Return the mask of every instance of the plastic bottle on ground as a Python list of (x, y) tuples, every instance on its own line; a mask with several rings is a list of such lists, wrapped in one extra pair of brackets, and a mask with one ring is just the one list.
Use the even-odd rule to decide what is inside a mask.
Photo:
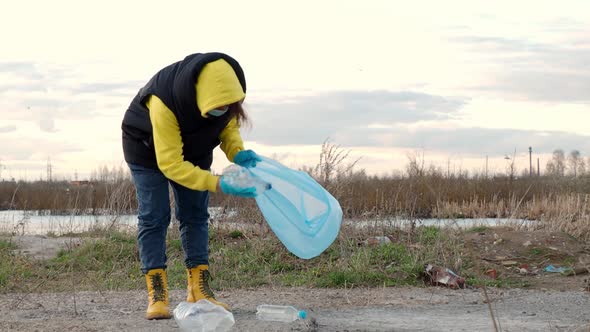
[(186, 332), (225, 332), (231, 329), (235, 322), (233, 314), (222, 307), (212, 303), (205, 298), (194, 303), (184, 302), (180, 302), (174, 310), (174, 318), (181, 331)]
[(267, 321), (292, 322), (298, 319), (305, 319), (307, 315), (305, 311), (299, 310), (292, 306), (288, 306), (274, 305), (263, 304), (258, 306), (256, 315), (257, 319)]

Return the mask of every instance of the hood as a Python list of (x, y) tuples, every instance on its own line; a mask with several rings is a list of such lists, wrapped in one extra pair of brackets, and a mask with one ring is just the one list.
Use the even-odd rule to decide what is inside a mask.
[(219, 59), (205, 65), (199, 75), (196, 84), (196, 93), (197, 105), (200, 110), (203, 117), (208, 117), (206, 113), (221, 106), (228, 105), (245, 99), (245, 94), (237, 76), (230, 64), (223, 59)]

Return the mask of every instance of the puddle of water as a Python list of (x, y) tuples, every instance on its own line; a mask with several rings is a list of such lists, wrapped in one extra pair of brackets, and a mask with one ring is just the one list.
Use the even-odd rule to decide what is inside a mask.
[(378, 220), (348, 220), (344, 221), (344, 225), (349, 225), (354, 227), (363, 228), (394, 227), (401, 228), (410, 227), (414, 222), (416, 227), (422, 226), (451, 227), (466, 229), (479, 226), (492, 227), (503, 226), (524, 227), (529, 226), (536, 221), (520, 219), (498, 218), (484, 218), (462, 219), (417, 219), (413, 220), (405, 219), (397, 219)]
[(136, 223), (136, 216), (128, 215), (115, 216), (111, 215), (48, 215), (42, 211), (35, 211), (9, 210), (7, 211), (0, 211), (0, 231), (22, 235), (43, 235), (50, 233), (57, 235), (68, 233), (74, 233), (86, 231), (94, 227), (107, 227), (116, 223), (125, 227), (130, 227)]
[[(95, 227), (103, 227), (115, 226), (120, 230), (135, 230), (137, 222), (137, 215), (65, 215), (55, 216), (43, 211), (0, 210), (0, 232), (28, 235), (43, 235), (50, 233), (57, 235), (87, 231)], [(393, 227), (401, 228), (410, 227), (413, 221), (417, 227), (422, 226), (450, 227), (469, 228), (479, 226), (493, 227), (505, 225), (519, 227), (528, 226), (536, 221), (516, 219), (478, 218), (480, 219), (418, 219), (414, 220), (400, 219), (356, 220), (344, 220), (343, 225), (358, 228), (370, 228)], [(219, 227), (235, 230), (249, 230), (260, 226), (253, 223), (221, 222), (215, 221), (224, 217), (235, 216), (235, 211), (224, 214), (221, 208), (215, 207), (210, 207), (211, 223)]]
[[(57, 235), (84, 232), (96, 227), (103, 228), (114, 226), (120, 230), (134, 230), (137, 225), (137, 215), (73, 215), (50, 215), (48, 211), (5, 210), (0, 212), (0, 232), (11, 233), (22, 235), (45, 235), (49, 233)], [(211, 207), (209, 212), (212, 219), (222, 216), (233, 216), (236, 212), (231, 212), (224, 214), (221, 208)]]

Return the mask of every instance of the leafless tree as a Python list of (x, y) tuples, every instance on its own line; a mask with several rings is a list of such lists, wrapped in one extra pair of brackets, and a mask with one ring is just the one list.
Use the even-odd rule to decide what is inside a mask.
[(581, 153), (577, 150), (572, 150), (569, 155), (567, 161), (568, 163), (569, 173), (575, 177), (576, 177), (585, 173), (585, 164), (584, 159), (581, 155)]
[(4, 167), (5, 169), (5, 167), (2, 163), (0, 158), (0, 181), (2, 181), (2, 171)]
[(322, 145), (321, 150), (319, 163), (316, 166), (314, 170), (314, 175), (325, 185), (329, 185), (332, 179), (338, 174), (342, 174), (350, 172), (361, 158), (358, 158), (352, 162), (346, 164), (346, 161), (350, 154), (350, 150), (345, 150), (339, 145), (333, 143), (326, 139)]
[[(419, 177), (425, 175), (425, 163), (424, 154), (423, 150), (421, 155), (418, 151), (411, 154), (407, 153), (408, 163), (406, 166), (406, 171), (409, 177)], [(447, 176), (449, 176), (449, 170), (447, 170)]]
[(507, 155), (503, 158), (507, 161), (506, 170), (506, 171), (511, 183), (514, 180), (516, 172), (516, 167), (515, 163), (516, 157), (516, 148), (513, 153), (512, 157), (511, 157)]
[(548, 161), (546, 167), (546, 171), (548, 175), (557, 176), (564, 176), (565, 172), (565, 155), (563, 149), (558, 149), (553, 151), (552, 160)]

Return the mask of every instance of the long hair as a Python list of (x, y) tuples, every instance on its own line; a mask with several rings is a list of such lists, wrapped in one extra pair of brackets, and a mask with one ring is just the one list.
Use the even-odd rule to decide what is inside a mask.
[(249, 119), (242, 105), (242, 102), (237, 102), (232, 104), (231, 103), (229, 110), (231, 116), (236, 118), (238, 124), (240, 125), (249, 123)]

